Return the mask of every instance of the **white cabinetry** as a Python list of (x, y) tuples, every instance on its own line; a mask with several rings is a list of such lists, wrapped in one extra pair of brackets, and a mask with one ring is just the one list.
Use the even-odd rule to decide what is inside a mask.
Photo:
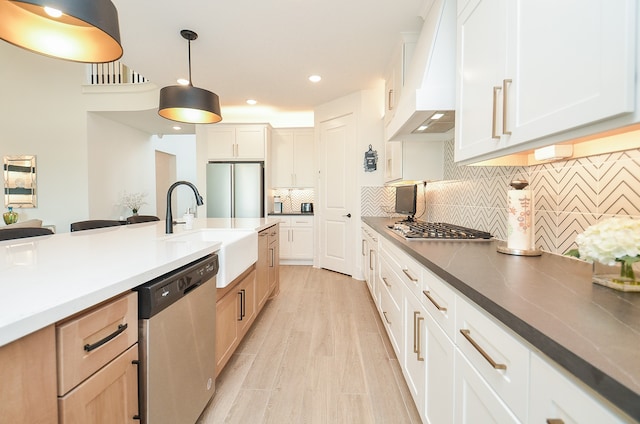
[(419, 181), (442, 180), (444, 167), (444, 150), (443, 143), (438, 141), (394, 141), (385, 143), (385, 183), (392, 183), (402, 181)]
[(536, 2), (496, 0), (458, 1), (466, 4), (458, 18), (458, 88), (455, 161), (468, 160), (608, 118), (634, 111), (635, 85), (635, 5), (633, 0), (623, 0), (613, 3), (602, 0), (591, 0), (579, 2)]
[(314, 145), (314, 130), (305, 128), (295, 128), (291, 129), (275, 129), (272, 131), (271, 156), (272, 160), (271, 171), (272, 178), (271, 186), (275, 188), (309, 188), (314, 187), (314, 157), (313, 153)]
[(313, 259), (313, 216), (295, 215), (285, 216), (280, 218), (280, 223), (279, 238), (280, 242), (279, 257), (282, 264), (310, 264)]
[(529, 417), (529, 423), (591, 423), (595, 424), (614, 423), (621, 423), (625, 422), (606, 409), (600, 401), (589, 395), (568, 377), (564, 375), (545, 360), (536, 354), (532, 354), (531, 361), (531, 379)]
[(376, 299), (376, 303), (380, 300), (376, 298), (376, 289), (375, 287), (377, 275), (378, 259), (378, 235), (370, 227), (363, 223), (361, 232), (362, 240), (361, 252), (362, 260), (362, 272), (366, 283), (372, 296)]
[(220, 124), (213, 126), (208, 126), (205, 131), (208, 149), (208, 160), (264, 160), (266, 148), (270, 134), (270, 128), (266, 125), (229, 125)]
[(402, 40), (397, 46), (395, 50), (385, 78), (385, 107), (384, 122), (385, 126), (390, 122), (394, 115), (396, 108), (404, 82), (404, 77), (407, 70), (415, 48), (417, 37), (417, 33), (401, 33)]

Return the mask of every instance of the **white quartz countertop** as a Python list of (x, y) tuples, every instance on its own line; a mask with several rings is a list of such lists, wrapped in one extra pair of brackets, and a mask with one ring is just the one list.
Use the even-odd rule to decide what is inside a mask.
[(193, 229), (186, 230), (182, 224), (174, 226), (174, 234), (165, 234), (165, 221), (138, 224), (20, 239), (0, 242), (0, 347), (39, 329), (65, 318), (220, 249), (221, 242), (210, 237), (205, 238), (184, 236), (205, 229), (234, 229), (259, 231), (279, 222), (272, 218), (199, 218), (194, 220)]

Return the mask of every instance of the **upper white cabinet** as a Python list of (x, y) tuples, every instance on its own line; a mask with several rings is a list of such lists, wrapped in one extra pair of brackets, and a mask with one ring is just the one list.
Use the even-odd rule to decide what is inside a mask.
[(634, 0), (610, 2), (603, 0), (568, 1), (562, 2), (512, 0), (459, 0), (457, 65), (458, 69), (455, 161), (468, 160), (530, 141), (540, 140), (565, 131), (634, 111), (635, 94), (636, 8)]
[(232, 125), (218, 124), (206, 127), (206, 132), (208, 151), (208, 159), (213, 160), (264, 160), (270, 132), (268, 125)]
[(390, 122), (394, 115), (396, 108), (404, 82), (404, 77), (415, 48), (417, 37), (417, 33), (402, 33), (400, 42), (396, 48), (390, 64), (388, 68), (385, 80), (385, 107), (384, 122), (385, 126)]
[(394, 141), (385, 143), (385, 183), (392, 183), (402, 181), (434, 181), (443, 179), (444, 165), (444, 146), (442, 142), (438, 141)]
[(272, 160), (271, 171), (272, 180), (271, 186), (275, 188), (310, 188), (314, 187), (314, 133), (313, 128), (296, 128), (294, 129), (274, 129), (272, 132), (271, 155)]

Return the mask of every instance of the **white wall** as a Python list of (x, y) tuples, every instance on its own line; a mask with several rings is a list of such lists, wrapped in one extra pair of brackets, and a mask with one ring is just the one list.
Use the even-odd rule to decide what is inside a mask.
[(144, 199), (145, 203), (141, 208), (139, 214), (156, 214), (155, 174), (155, 160), (154, 147), (149, 134), (143, 132), (105, 118), (95, 113), (87, 113), (87, 135), (89, 169), (88, 173), (89, 189), (88, 201), (89, 207), (88, 217), (82, 219), (116, 219), (129, 216), (133, 213), (120, 204), (124, 192), (131, 193), (147, 193)]
[(37, 183), (38, 207), (19, 209), (20, 219), (40, 218), (46, 224), (56, 225), (58, 231), (68, 231), (70, 222), (86, 217), (88, 213), (88, 178), (86, 114), (83, 104), (80, 83), (84, 79), (85, 65), (48, 58), (23, 50), (4, 42), (0, 42), (0, 156), (28, 154), (37, 156)]

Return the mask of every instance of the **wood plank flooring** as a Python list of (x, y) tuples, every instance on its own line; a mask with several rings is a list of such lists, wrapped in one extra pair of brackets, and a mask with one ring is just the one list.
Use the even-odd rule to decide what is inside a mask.
[(280, 266), (280, 295), (267, 304), (240, 346), (216, 381), (216, 394), (200, 418), (197, 424), (240, 423), (246, 424), (269, 423), (344, 423), (355, 424), (378, 423), (421, 423), (420, 419), (385, 331), (365, 283), (340, 274), (307, 266)]

